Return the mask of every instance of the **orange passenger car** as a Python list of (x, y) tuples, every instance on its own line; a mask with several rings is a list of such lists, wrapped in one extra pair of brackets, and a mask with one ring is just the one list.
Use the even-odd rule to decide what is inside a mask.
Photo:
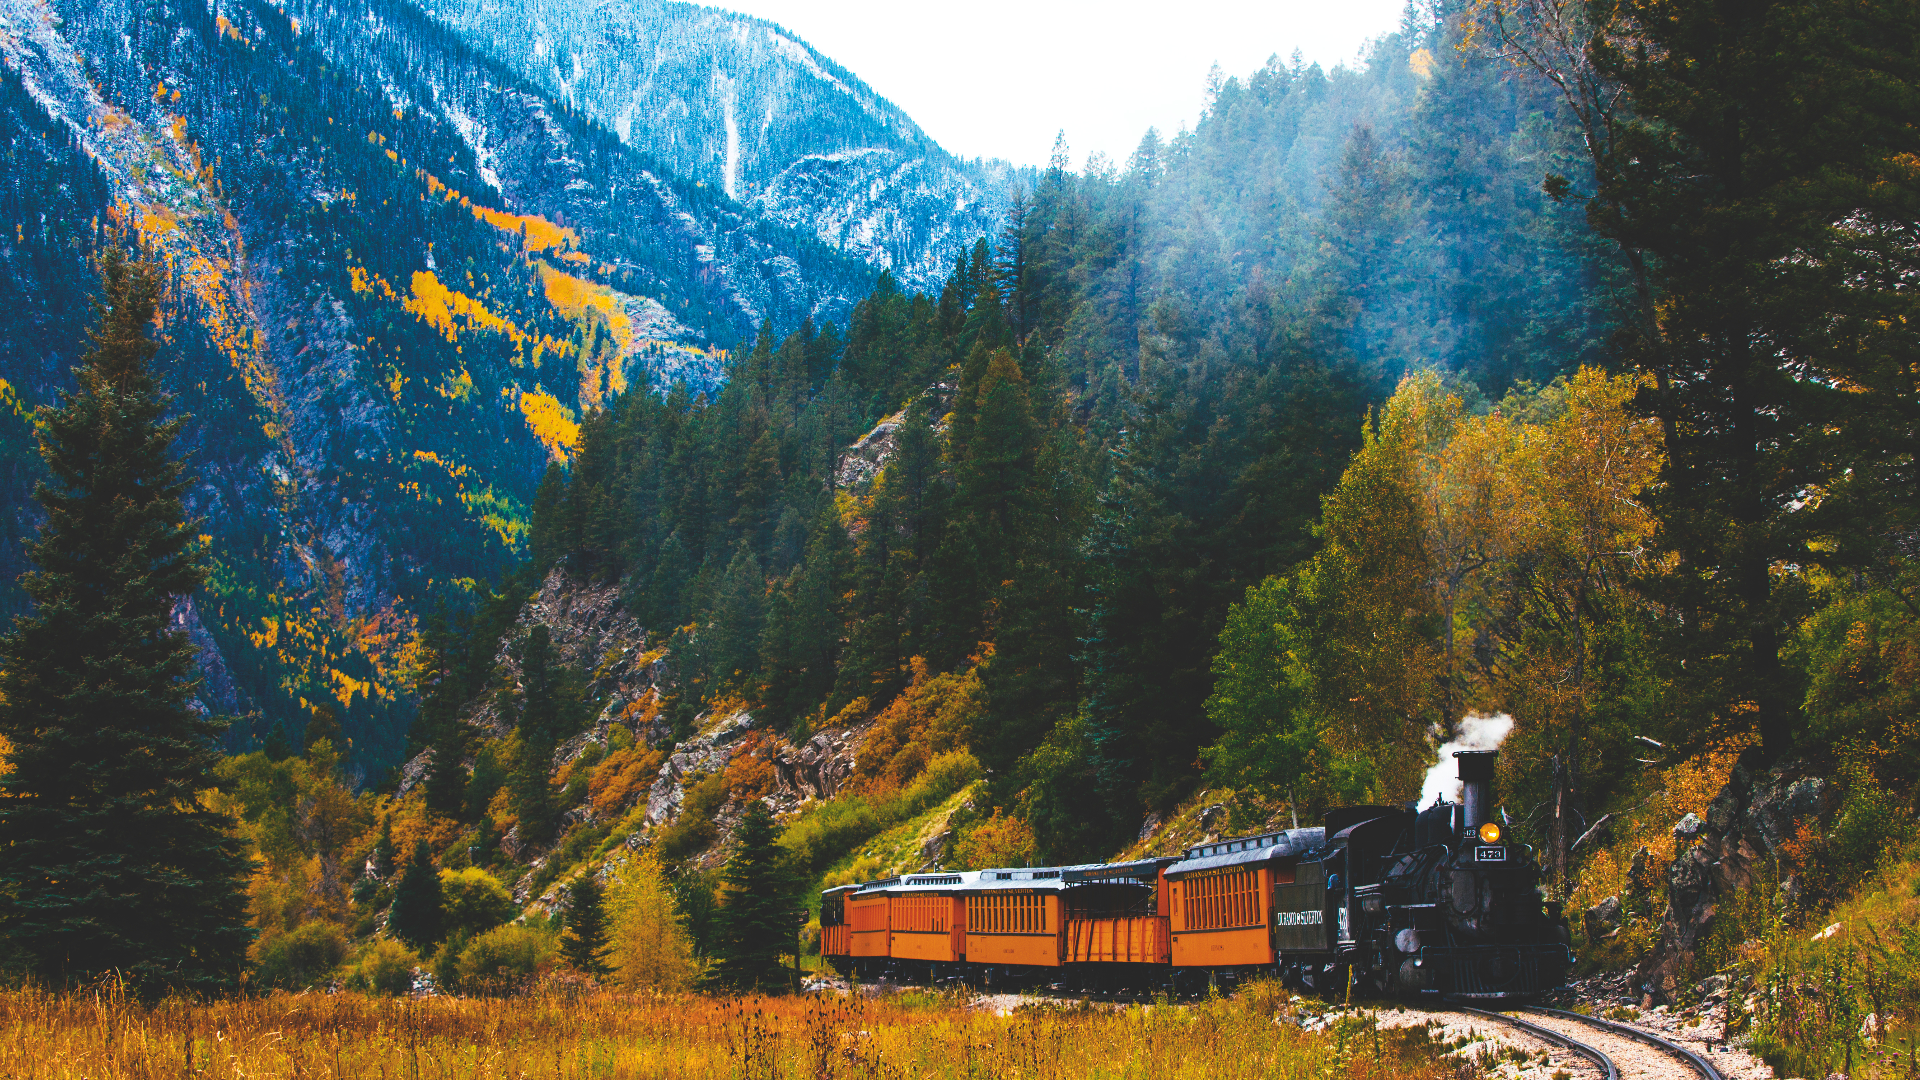
[(961, 875), (913, 875), (902, 880), (901, 886), (888, 894), (889, 920), (893, 942), (890, 954), (893, 958), (943, 964), (959, 963), (964, 959), (967, 916), (965, 900), (946, 890), (961, 883)]
[(968, 927), (966, 951), (969, 962), (978, 965), (1057, 967), (1063, 962), (1063, 922), (1060, 891), (1064, 888), (1059, 869), (982, 871), (966, 896)]
[(1163, 872), (1165, 905), (1170, 919), (1170, 954), (1173, 967), (1221, 972), (1272, 966), (1276, 960), (1274, 889), (1293, 884), (1299, 858), (1324, 842), (1324, 829), (1292, 830), (1196, 847)]
[(857, 960), (864, 958), (885, 958), (890, 955), (892, 938), (890, 925), (888, 896), (883, 892), (871, 892), (864, 888), (848, 896), (845, 903), (850, 942), (849, 956)]
[(1129, 864), (933, 873), (903, 876), (828, 891), (822, 898), (822, 957), (872, 976), (889, 972), (912, 977), (939, 977), (954, 974), (984, 982), (1015, 980), (1070, 966), (1167, 963), (1169, 935), (1166, 917), (1155, 912), (1155, 885), (1160, 868), (1173, 860), (1162, 859)]

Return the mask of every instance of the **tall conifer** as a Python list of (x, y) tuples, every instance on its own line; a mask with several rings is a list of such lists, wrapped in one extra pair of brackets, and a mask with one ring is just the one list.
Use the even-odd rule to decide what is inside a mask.
[(214, 787), (215, 738), (226, 725), (195, 710), (195, 649), (170, 623), (175, 598), (192, 594), (206, 579), (198, 522), (185, 519), (185, 471), (171, 451), (184, 421), (164, 416), (169, 403), (149, 368), (158, 347), (149, 336), (159, 288), (155, 267), (111, 248), (102, 261), (103, 292), (75, 391), (37, 416), (40, 451), (52, 477), (35, 491), (47, 520), (28, 550), (38, 568), (21, 579), (35, 606), (0, 643), (0, 731), (13, 746), (0, 787), (0, 926), (41, 978), (61, 984), (116, 971), (139, 992), (224, 989), (236, 982), (250, 937), (243, 886), (246, 861), (228, 818), (205, 807), (199, 793)]
[(519, 751), (508, 783), (523, 843), (542, 844), (552, 839), (560, 810), (550, 782), (554, 754), (560, 739), (578, 729), (568, 730), (570, 698), (552, 645), (550, 629), (542, 623), (533, 626), (521, 648), (521, 683), (524, 692), (517, 732)]
[(574, 880), (567, 889), (566, 925), (561, 944), (561, 954), (569, 964), (582, 973), (592, 975), (606, 975), (611, 969), (606, 960), (610, 952), (607, 923), (602, 900), (602, 889), (590, 872)]
[(416, 841), (408, 865), (396, 887), (388, 919), (388, 932), (416, 949), (426, 950), (439, 943), (445, 937), (442, 910), (444, 895), (438, 868), (426, 842)]
[(780, 958), (794, 949), (799, 909), (795, 899), (797, 886), (778, 841), (782, 831), (763, 802), (753, 801), (735, 831), (739, 847), (722, 872), (728, 898), (719, 913), (718, 976), (735, 989), (775, 990), (788, 982)]

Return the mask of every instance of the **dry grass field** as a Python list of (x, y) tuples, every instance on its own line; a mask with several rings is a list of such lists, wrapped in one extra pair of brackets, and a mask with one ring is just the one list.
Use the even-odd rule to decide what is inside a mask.
[(927, 1077), (1348, 1080), (1439, 1080), (1453, 1071), (1439, 1062), (1423, 1031), (1383, 1031), (1362, 1020), (1314, 1033), (1279, 1018), (1284, 998), (1257, 987), (1236, 997), (1180, 1007), (1036, 1007), (996, 1015), (957, 998), (914, 993), (854, 999), (839, 995), (775, 998), (663, 997), (600, 992), (491, 998), (381, 998), (350, 993), (275, 995), (202, 1003), (172, 1001), (146, 1006), (101, 993), (53, 994), (31, 989), (0, 992), (0, 1076), (15, 1080), (117, 1080), (121, 1078), (365, 1078), (369, 1080), (519, 1080), (535, 1078), (738, 1078), (742, 1080)]

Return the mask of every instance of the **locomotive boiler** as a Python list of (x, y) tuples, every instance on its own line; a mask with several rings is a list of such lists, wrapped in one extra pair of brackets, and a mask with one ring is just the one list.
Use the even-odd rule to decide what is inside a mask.
[(1364, 806), (1331, 810), (1322, 825), (1197, 845), (1181, 855), (1127, 863), (916, 874), (830, 890), (822, 896), (822, 958), (843, 970), (912, 979), (958, 978), (985, 985), (1047, 984), (1075, 990), (1127, 986), (1193, 992), (1265, 975), (1314, 990), (1493, 999), (1528, 998), (1561, 984), (1572, 964), (1567, 925), (1559, 905), (1541, 898), (1538, 865), (1529, 848), (1512, 843), (1492, 813), (1493, 752), (1457, 753), (1462, 801), (1426, 807)]

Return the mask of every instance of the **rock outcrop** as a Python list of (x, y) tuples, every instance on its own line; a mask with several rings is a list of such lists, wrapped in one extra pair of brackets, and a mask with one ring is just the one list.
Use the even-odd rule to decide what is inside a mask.
[(857, 753), (874, 726), (870, 721), (851, 727), (817, 733), (802, 745), (783, 744), (774, 753), (772, 759), (776, 777), (776, 789), (769, 801), (778, 812), (789, 812), (810, 799), (827, 799), (833, 797), (854, 771)]
[(679, 816), (687, 783), (695, 778), (722, 771), (732, 762), (738, 740), (752, 729), (754, 720), (750, 711), (742, 709), (702, 725), (703, 733), (679, 745), (663, 765), (647, 799), (647, 824), (655, 826), (665, 824)]
[(891, 457), (897, 442), (897, 434), (907, 414), (902, 410), (882, 420), (870, 431), (840, 454), (835, 474), (835, 484), (840, 487), (855, 487), (869, 482), (880, 472)]
[[(500, 643), (494, 661), (510, 684), (518, 686), (521, 672), (516, 646), (535, 625), (547, 626), (559, 664), (588, 674), (587, 693), (605, 702), (590, 729), (562, 744), (556, 751), (555, 768), (575, 759), (590, 741), (606, 745), (611, 723), (634, 725), (669, 674), (662, 656), (645, 650), (646, 630), (625, 607), (619, 582), (582, 582), (556, 566), (523, 607), (512, 630)], [(516, 718), (503, 711), (495, 695), (489, 694), (477, 698), (460, 718), (487, 738), (502, 738), (512, 731)], [(399, 793), (404, 795), (424, 779), (432, 750), (423, 751), (403, 766)], [(635, 738), (653, 745), (665, 737), (665, 730), (634, 730)]]
[[(1691, 813), (1675, 825), (1676, 856), (1667, 870), (1667, 908), (1656, 945), (1638, 967), (1635, 981), (1648, 1005), (1671, 1002), (1691, 975), (1699, 946), (1713, 930), (1716, 911), (1737, 894), (1759, 883), (1765, 870), (1777, 865), (1804, 824), (1823, 833), (1842, 801), (1836, 788), (1800, 762), (1786, 762), (1767, 769), (1757, 751), (1750, 751), (1737, 762), (1726, 784), (1709, 806), (1704, 820)], [(1798, 883), (1790, 877), (1778, 885), (1790, 897), (1798, 894)]]

